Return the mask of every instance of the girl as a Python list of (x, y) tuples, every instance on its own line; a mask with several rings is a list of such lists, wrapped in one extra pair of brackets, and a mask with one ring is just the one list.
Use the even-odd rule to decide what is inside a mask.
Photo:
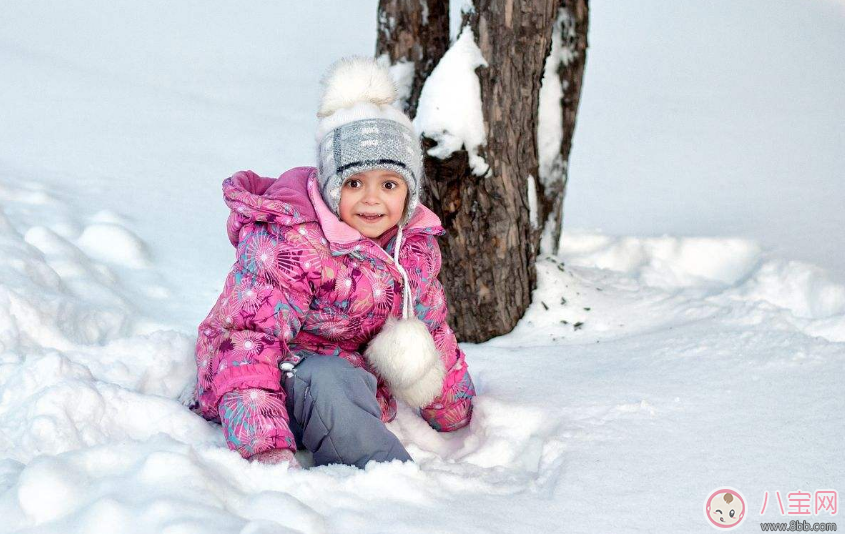
[(445, 233), (435, 213), (419, 203), (422, 168), (422, 152), (410, 120), (394, 106), (398, 94), (387, 70), (369, 58), (351, 57), (335, 63), (323, 81), (325, 87), (318, 115), (318, 167), (295, 167), (275, 179), (261, 177), (250, 171), (241, 171), (223, 182), (225, 202), (232, 210), (227, 223), (228, 236), (238, 256), (216, 304), (199, 327), (196, 354), (198, 374), (196, 411), (209, 420), (220, 421), (229, 447), (247, 458), (299, 467), (293, 453), (303, 446), (312, 452), (315, 465), (340, 463), (362, 467), (369, 461), (412, 460), (402, 444), (384, 425), (396, 416), (396, 398), (406, 401), (437, 431), (453, 431), (469, 424), (475, 392), (462, 352), (446, 322), (447, 310), (443, 290), (437, 279), (442, 257), (435, 237)]

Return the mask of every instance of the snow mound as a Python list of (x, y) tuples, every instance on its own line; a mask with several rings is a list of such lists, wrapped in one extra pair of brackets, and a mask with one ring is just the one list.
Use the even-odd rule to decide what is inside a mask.
[(644, 285), (666, 289), (690, 287), (704, 287), (734, 284), (749, 274), (759, 261), (760, 249), (756, 244), (747, 240), (692, 237), (684, 238), (666, 236), (657, 238), (616, 237), (584, 232), (567, 232), (563, 238), (561, 254), (568, 259), (570, 265), (600, 268), (626, 273), (641, 281)]
[[(3, 254), (0, 260), (0, 274), (4, 282), (0, 286), (0, 349), (16, 351), (21, 347), (40, 346), (61, 349), (72, 346), (76, 342), (88, 343), (100, 341), (126, 331), (130, 311), (124, 306), (92, 306), (91, 302), (119, 301), (117, 297), (109, 292), (108, 285), (98, 284), (90, 292), (91, 301), (74, 294), (68, 284), (81, 291), (94, 277), (81, 281), (75, 276), (85, 270), (85, 260), (57, 262), (58, 271), (51, 266), (49, 258), (27, 242), (11, 225), (3, 223), (5, 217), (0, 209), (0, 248)], [(57, 234), (36, 231), (29, 236), (34, 243), (45, 244), (45, 250), (53, 252), (61, 245)]]
[(56, 199), (46, 191), (45, 185), (34, 182), (24, 182), (16, 186), (0, 184), (0, 199), (3, 203), (10, 202), (14, 202), (34, 206), (42, 206), (56, 204)]
[(798, 317), (812, 319), (823, 319), (845, 314), (845, 286), (832, 282), (825, 271), (817, 267), (803, 262), (779, 260), (765, 263), (756, 271), (751, 279), (733, 294), (737, 298), (754, 302), (762, 301), (789, 310)]
[(188, 443), (216, 442), (220, 439), (211, 428), (185, 409), (179, 401), (155, 395), (146, 395), (96, 378), (86, 366), (58, 352), (48, 352), (43, 355), (29, 355), (0, 375), (0, 387), (6, 391), (0, 404), (0, 448), (5, 456), (25, 463), (42, 454), (55, 455), (88, 447), (127, 440), (145, 440), (159, 433), (165, 433), (180, 441)]
[(86, 227), (77, 241), (78, 245), (90, 256), (103, 261), (138, 269), (151, 267), (145, 244), (135, 235), (120, 224), (104, 223), (93, 223)]
[(92, 214), (91, 220), (98, 223), (102, 223), (118, 225), (124, 225), (128, 222), (127, 218), (111, 210), (105, 209), (99, 211), (93, 215)]
[(773, 260), (763, 264), (745, 284), (725, 292), (721, 297), (725, 301), (735, 301), (743, 304), (745, 320), (750, 323), (777, 320), (784, 323), (783, 328), (796, 328), (807, 334), (836, 342), (845, 342), (845, 286), (831, 281), (827, 272), (815, 266), (797, 261)]
[[(616, 237), (583, 231), (565, 233), (560, 258), (545, 256), (537, 264), (539, 279), (534, 302), (507, 342), (532, 344), (539, 340), (574, 338), (601, 339), (623, 336), (632, 330), (645, 330), (665, 328), (726, 314), (741, 324), (767, 323), (770, 327), (794, 330), (835, 342), (845, 341), (845, 287), (832, 281), (824, 270), (806, 263), (767, 257), (755, 242), (734, 238), (664, 237), (654, 238)], [(602, 290), (610, 284), (619, 292), (611, 295)]]

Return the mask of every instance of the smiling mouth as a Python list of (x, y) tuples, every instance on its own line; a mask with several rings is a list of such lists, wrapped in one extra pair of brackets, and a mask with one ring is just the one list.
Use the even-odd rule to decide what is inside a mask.
[(365, 220), (365, 221), (372, 222), (379, 220), (381, 220), (379, 219), (385, 215), (381, 214), (358, 214), (358, 216)]

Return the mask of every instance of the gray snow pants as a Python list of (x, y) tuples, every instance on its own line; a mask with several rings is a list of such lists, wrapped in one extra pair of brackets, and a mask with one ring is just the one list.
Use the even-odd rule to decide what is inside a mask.
[(375, 376), (366, 370), (355, 367), (343, 358), (332, 356), (310, 355), (297, 364), (291, 377), (283, 373), (282, 382), (287, 395), (286, 405), (290, 420), (290, 427), (299, 448), (304, 447), (311, 451), (316, 466), (338, 463), (363, 467), (370, 460), (385, 462), (393, 460), (412, 461), (410, 456), (395, 435), (389, 431), (381, 420), (381, 410), (376, 397), (377, 380)]

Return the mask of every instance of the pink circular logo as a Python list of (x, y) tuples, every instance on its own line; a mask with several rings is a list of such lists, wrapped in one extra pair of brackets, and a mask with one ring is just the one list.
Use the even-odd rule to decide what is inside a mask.
[(745, 516), (746, 506), (745, 501), (741, 494), (733, 488), (725, 487), (716, 490), (710, 495), (705, 504), (705, 514), (712, 525), (717, 528), (724, 529), (732, 528), (736, 526), (742, 521)]

